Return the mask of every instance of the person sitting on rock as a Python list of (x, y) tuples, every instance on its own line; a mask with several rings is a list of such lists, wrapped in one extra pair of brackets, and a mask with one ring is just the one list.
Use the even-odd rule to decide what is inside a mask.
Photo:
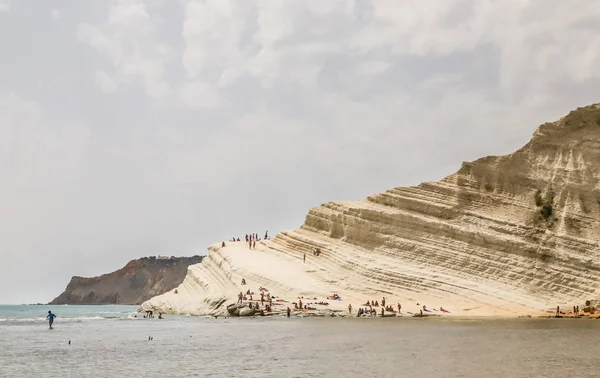
[(243, 277), (241, 283), (242, 285), (246, 285), (246, 281)]
[(174, 294), (178, 294), (178, 290), (176, 288), (174, 291)]
[(379, 307), (379, 305), (378, 301), (375, 301), (375, 302), (374, 306), (377, 307)]
[(222, 247), (224, 248), (226, 246), (224, 240), (222, 243)]

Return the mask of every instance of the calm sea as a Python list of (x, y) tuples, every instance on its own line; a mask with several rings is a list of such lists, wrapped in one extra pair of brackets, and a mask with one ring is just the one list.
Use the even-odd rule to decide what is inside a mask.
[[(224, 319), (167, 316), (165, 320), (136, 318), (135, 307), (123, 306), (0, 306), (0, 377), (319, 377), (586, 377), (598, 376), (596, 340), (600, 334), (600, 321), (583, 319), (461, 319), (443, 318), (333, 319), (329, 318), (293, 319), (282, 318)], [(57, 316), (54, 330), (48, 330), (45, 315), (50, 308)]]

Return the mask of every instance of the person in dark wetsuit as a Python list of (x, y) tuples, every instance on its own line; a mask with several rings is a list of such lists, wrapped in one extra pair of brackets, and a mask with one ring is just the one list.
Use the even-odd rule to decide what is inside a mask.
[(287, 308), (287, 316), (289, 319), (291, 312), (291, 310), (288, 306)]
[(49, 329), (53, 329), (52, 324), (53, 326), (54, 318), (57, 316), (50, 311), (48, 311), (47, 320), (48, 318), (49, 324)]

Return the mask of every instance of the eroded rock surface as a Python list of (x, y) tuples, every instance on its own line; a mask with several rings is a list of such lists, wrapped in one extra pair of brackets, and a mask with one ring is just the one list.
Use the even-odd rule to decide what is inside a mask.
[[(558, 121), (540, 126), (529, 143), (511, 155), (486, 157), (463, 165), (457, 172), (437, 182), (424, 183), (415, 187), (398, 187), (360, 201), (332, 202), (311, 209), (301, 229), (279, 233), (273, 240), (258, 243), (258, 251), (247, 251), (244, 246), (222, 248), (211, 246), (208, 256), (201, 264), (193, 266), (180, 289), (185, 296), (162, 295), (147, 302), (143, 306), (179, 313), (203, 314), (223, 311), (221, 306), (237, 299), (236, 294), (247, 289), (239, 284), (243, 277), (255, 291), (260, 285), (272, 288), (290, 301), (301, 295), (327, 295), (334, 292), (356, 301), (384, 296), (405, 302), (426, 298), (427, 302), (454, 306), (454, 313), (521, 313), (531, 311), (545, 311), (558, 305), (570, 305), (598, 297), (600, 264), (600, 106), (594, 105), (576, 110)], [(317, 247), (322, 253), (317, 258), (311, 253)], [(268, 269), (255, 263), (253, 259), (269, 265)], [(306, 265), (301, 261), (305, 253), (308, 257)]]

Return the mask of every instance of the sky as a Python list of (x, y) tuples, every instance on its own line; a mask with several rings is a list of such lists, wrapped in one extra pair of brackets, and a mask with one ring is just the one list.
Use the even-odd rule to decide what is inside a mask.
[(437, 180), (457, 170), (462, 162), (485, 156), (510, 153), (525, 144), (539, 124), (557, 119), (577, 107), (600, 102), (600, 7), (590, 0), (301, 0), (53, 0), (0, 0), (0, 303), (45, 303), (61, 293), (73, 275), (94, 276), (116, 270), (132, 259), (144, 256), (205, 254), (208, 245), (252, 232), (269, 233), (300, 227), (309, 208), (334, 200), (358, 200), (387, 189)]

